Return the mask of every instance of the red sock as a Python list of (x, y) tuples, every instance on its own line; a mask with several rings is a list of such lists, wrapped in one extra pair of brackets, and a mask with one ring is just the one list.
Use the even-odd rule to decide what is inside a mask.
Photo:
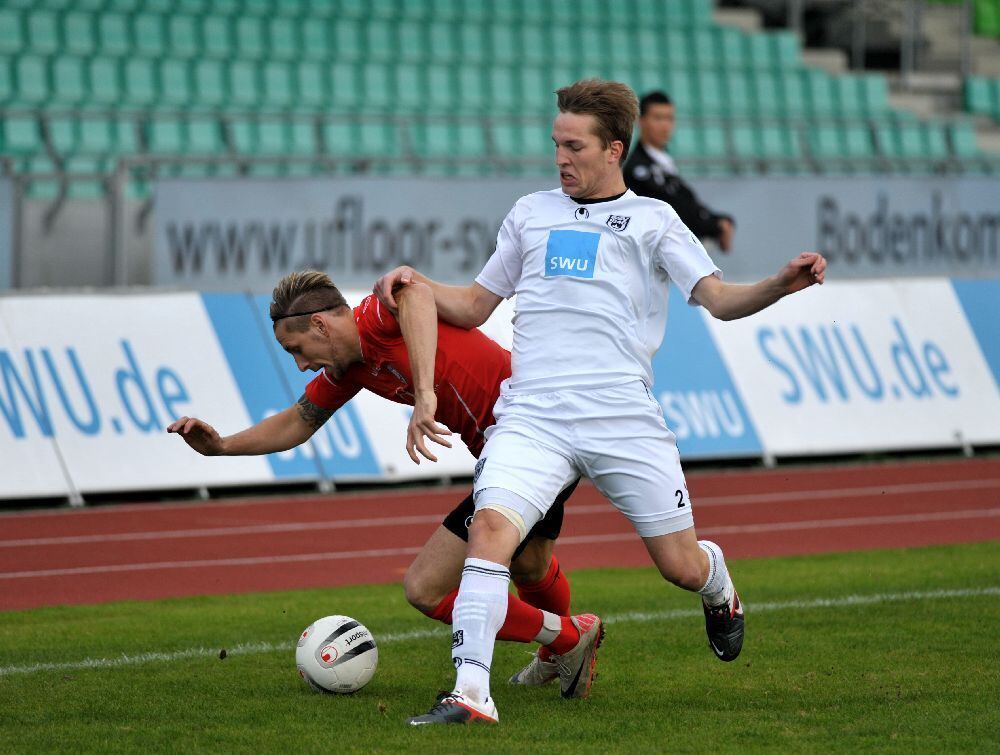
[[(507, 613), (503, 624), (498, 633), (497, 638), (501, 640), (528, 643), (533, 642), (541, 629), (543, 622), (543, 617), (540, 609), (534, 607), (509, 594)], [(435, 609), (427, 615), (431, 618), (447, 624), (452, 624), (452, 613), (455, 600), (459, 590), (454, 590), (445, 596)]]
[(540, 654), (543, 660), (548, 660), (549, 655), (553, 653), (558, 654), (564, 654), (573, 648), (578, 642), (580, 638), (580, 632), (568, 616), (561, 616), (562, 627), (561, 632), (555, 640), (547, 646), (543, 646), (540, 650)]
[(440, 621), (448, 625), (452, 625), (452, 613), (455, 600), (458, 594), (458, 590), (456, 589), (446, 595), (436, 607), (431, 612), (427, 614), (430, 618)]
[(560, 616), (568, 616), (570, 611), (570, 586), (567, 578), (560, 568), (557, 558), (553, 555), (551, 559), (547, 573), (542, 580), (536, 583), (515, 583), (519, 597), (527, 603), (537, 608), (548, 611)]

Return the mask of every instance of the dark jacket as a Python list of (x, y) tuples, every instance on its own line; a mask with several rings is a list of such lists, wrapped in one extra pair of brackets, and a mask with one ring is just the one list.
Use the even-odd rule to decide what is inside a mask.
[(671, 174), (650, 156), (639, 141), (623, 165), (624, 179), (627, 187), (638, 195), (658, 199), (671, 205), (685, 225), (700, 239), (709, 238), (718, 240), (720, 233), (719, 221), (725, 219), (734, 222), (730, 216), (715, 213), (701, 203), (692, 189), (677, 174)]

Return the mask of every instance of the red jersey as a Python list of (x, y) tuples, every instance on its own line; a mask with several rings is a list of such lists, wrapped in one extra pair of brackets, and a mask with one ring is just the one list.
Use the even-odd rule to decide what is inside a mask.
[[(486, 428), (494, 424), (493, 407), (499, 395), (500, 383), (511, 375), (510, 353), (477, 329), (467, 330), (439, 322), (434, 375), (434, 389), (438, 400), (436, 418), (459, 436), (477, 459), (485, 442), (483, 435)], [(367, 389), (389, 400), (412, 406), (414, 402), (412, 373), (406, 347), (397, 318), (371, 294), (353, 311), (359, 334), (363, 361), (352, 365), (338, 381), (324, 371), (306, 386), (306, 395), (313, 404), (329, 410), (337, 410), (362, 389)]]

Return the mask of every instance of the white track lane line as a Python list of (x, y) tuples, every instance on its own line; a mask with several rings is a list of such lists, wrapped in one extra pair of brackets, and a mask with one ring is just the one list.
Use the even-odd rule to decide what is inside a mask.
[[(975, 597), (1000, 596), (1000, 587), (993, 587), (851, 595), (835, 598), (825, 598), (803, 601), (787, 601), (750, 604), (747, 609), (751, 614), (759, 613), (862, 606), (911, 601), (934, 601)], [(41, 672), (92, 669), (106, 669), (194, 659), (210, 660), (218, 657), (220, 649), (199, 647), (176, 651), (127, 654), (112, 658), (90, 658), (73, 661), (0, 666), (0, 676), (27, 675)], [(674, 609), (657, 612), (629, 612), (603, 617), (606, 624), (664, 621), (702, 617), (701, 609)], [(282, 642), (256, 642), (239, 644), (227, 649), (227, 654), (240, 655), (293, 651), (294, 641)], [(430, 638), (442, 638), (450, 636), (450, 629), (439, 628), (380, 635), (377, 639), (380, 645)]]
[[(414, 555), (419, 552), (420, 547), (377, 549), (269, 556), (103, 565), (11, 572), (0, 572), (0, 580), (53, 577), (175, 569), (245, 566)], [(698, 530), (699, 535), (735, 535), (850, 527), (992, 518), (1000, 515), (1000, 508), (946, 512), (829, 519), (747, 525), (709, 527)], [(638, 541), (634, 532), (597, 535), (570, 536), (558, 538), (559, 547), (603, 542)]]
[[(370, 528), (433, 524), (441, 522), (442, 514), (365, 518), (310, 522), (291, 522), (225, 527), (167, 530), (0, 540), (0, 548), (51, 546), (114, 542), (122, 542), (252, 535), (362, 528)], [(907, 484), (761, 494), (752, 494), (695, 498), (694, 508), (721, 506), (774, 503), (797, 501), (835, 500), (873, 496), (908, 495), (949, 491), (988, 489), (1000, 489), (999, 479)], [(609, 503), (594, 505), (570, 505), (566, 507), (566, 516), (605, 514), (615, 510)]]

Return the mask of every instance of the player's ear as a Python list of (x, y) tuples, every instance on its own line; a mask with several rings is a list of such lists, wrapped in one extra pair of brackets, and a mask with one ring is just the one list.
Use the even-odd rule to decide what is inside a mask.
[(609, 154), (609, 162), (619, 163), (623, 152), (624, 144), (619, 140), (612, 140), (609, 146), (610, 151)]
[(310, 324), (317, 330), (320, 335), (326, 336), (328, 332), (328, 327), (326, 321), (320, 313), (316, 313), (310, 316)]

